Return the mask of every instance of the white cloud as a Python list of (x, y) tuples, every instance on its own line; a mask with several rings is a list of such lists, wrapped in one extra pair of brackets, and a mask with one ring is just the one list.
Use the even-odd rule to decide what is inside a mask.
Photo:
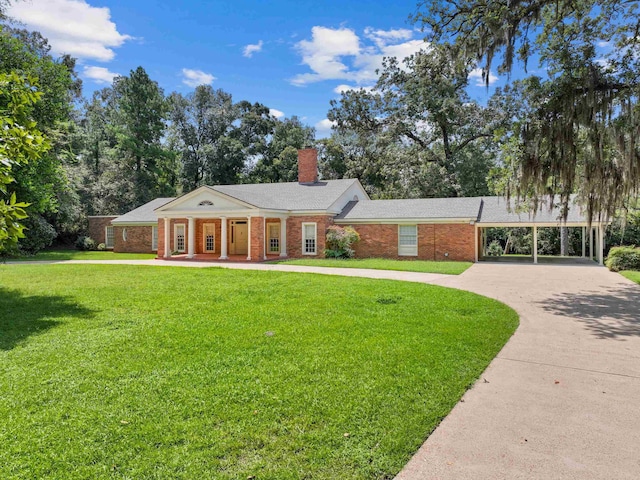
[(270, 115), (274, 116), (274, 117), (279, 119), (285, 116), (284, 112), (274, 109), (270, 108), (269, 111)]
[(316, 131), (317, 135), (321, 138), (329, 136), (331, 132), (332, 127), (336, 125), (336, 122), (330, 120), (325, 118), (315, 124)]
[(263, 46), (263, 41), (261, 40), (256, 44), (249, 44), (244, 47), (243, 52), (243, 56), (248, 58), (252, 57), (254, 53), (257, 53), (261, 51)]
[(194, 88), (201, 85), (209, 85), (217, 78), (210, 74), (205, 72), (201, 70), (197, 70), (184, 68), (182, 70), (183, 79), (183, 83), (190, 87)]
[[(475, 79), (475, 86), (486, 86), (485, 80), (482, 77), (482, 68), (476, 68), (470, 72), (468, 77), (470, 81)], [(490, 71), (489, 74), (489, 85), (491, 85), (497, 81), (499, 78)]]
[(115, 23), (111, 21), (110, 9), (106, 7), (94, 7), (88, 4), (83, 0), (32, 0), (28, 2), (12, 2), (7, 9), (7, 15), (25, 24), (28, 28), (38, 31), (49, 40), (53, 52), (60, 54), (69, 54), (80, 59), (92, 59), (100, 61), (111, 61), (115, 55), (113, 48), (119, 47), (126, 41), (134, 37), (119, 33)]
[(302, 57), (302, 63), (308, 66), (311, 72), (296, 75), (290, 82), (294, 85), (300, 86), (310, 83), (326, 80), (346, 80), (358, 83), (370, 83), (378, 78), (376, 70), (381, 68), (383, 57), (396, 57), (401, 60), (427, 46), (423, 40), (410, 40), (414, 33), (410, 30), (402, 29), (385, 31), (368, 28), (364, 30), (364, 40), (358, 36), (354, 30), (347, 28), (333, 29), (316, 25), (312, 30), (312, 40), (303, 40), (297, 43), (295, 48)]
[(111, 84), (114, 78), (120, 74), (109, 71), (106, 67), (90, 66), (85, 66), (83, 70), (83, 76), (90, 79), (94, 80), (95, 83), (104, 84)]
[(357, 90), (363, 90), (367, 92), (371, 92), (374, 88), (373, 86), (355, 86), (343, 84), (336, 86), (333, 91), (338, 94), (340, 94), (344, 93), (348, 91)]

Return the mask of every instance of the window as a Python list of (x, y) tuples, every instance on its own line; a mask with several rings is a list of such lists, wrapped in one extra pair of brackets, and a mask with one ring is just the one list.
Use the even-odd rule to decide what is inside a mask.
[(272, 224), (268, 224), (268, 243), (269, 253), (279, 253), (280, 249), (280, 224), (270, 223)]
[(152, 226), (152, 250), (156, 251), (158, 248), (158, 227), (156, 226)]
[(128, 241), (127, 240), (127, 228), (125, 228), (127, 227), (123, 228), (122, 233), (122, 237), (124, 242)]
[(215, 252), (215, 224), (211, 223), (207, 223), (203, 225), (204, 250), (205, 253), (211, 253)]
[(417, 225), (399, 225), (398, 256), (417, 256), (418, 252), (417, 237)]
[(114, 227), (112, 226), (107, 226), (105, 229), (105, 244), (106, 248), (110, 249), (114, 248), (114, 241), (115, 237), (114, 232)]
[(185, 224), (175, 224), (175, 238), (174, 247), (177, 252), (181, 253), (185, 253)]
[(212, 206), (214, 205), (212, 201), (206, 200), (204, 200), (200, 202), (199, 201), (198, 206)]
[(317, 223), (302, 223), (303, 234), (303, 238), (302, 253), (306, 255), (316, 255), (317, 239)]

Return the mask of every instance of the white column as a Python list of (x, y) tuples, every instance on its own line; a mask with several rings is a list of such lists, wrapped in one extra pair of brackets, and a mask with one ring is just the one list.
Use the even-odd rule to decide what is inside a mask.
[(593, 244), (594, 242), (593, 227), (592, 225), (589, 229), (589, 233), (590, 237), (589, 242), (589, 258), (592, 259), (593, 259), (594, 252), (594, 248)]
[(192, 217), (188, 217), (188, 243), (187, 258), (193, 258), (195, 253), (195, 236), (196, 238), (195, 229), (195, 219)]
[(164, 258), (170, 258), (171, 256), (170, 239), (170, 220), (167, 216), (164, 219)]
[(538, 264), (538, 237), (537, 226), (533, 226), (533, 246), (532, 244), (533, 256), (534, 264)]
[(287, 220), (286, 216), (285, 218), (280, 218), (281, 225), (280, 234), (280, 257), (287, 257), (287, 228), (286, 226)]
[(252, 236), (251, 229), (251, 215), (247, 216), (247, 241), (248, 245), (247, 260), (251, 261), (251, 234)]
[(224, 260), (228, 259), (227, 250), (227, 217), (221, 217), (221, 254), (219, 259)]
[(263, 255), (263, 259), (267, 261), (267, 241), (266, 220), (266, 216), (264, 216), (263, 219), (263, 250), (264, 248)]
[(581, 230), (582, 236), (581, 234), (582, 246), (582, 257), (585, 258), (586, 256), (586, 227), (583, 226)]
[(604, 263), (604, 228), (602, 224), (603, 223), (601, 223), (598, 228), (598, 263), (601, 265), (605, 264)]

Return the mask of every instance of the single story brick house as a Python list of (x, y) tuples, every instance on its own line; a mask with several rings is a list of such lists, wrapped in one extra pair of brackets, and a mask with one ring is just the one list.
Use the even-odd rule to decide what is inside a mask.
[[(537, 227), (559, 226), (582, 227), (583, 239), (583, 257), (588, 221), (577, 207), (571, 210), (566, 223), (559, 224), (557, 210), (545, 208), (533, 215), (511, 211), (503, 197), (442, 198), (393, 200), (371, 200), (358, 179), (318, 180), (316, 149), (299, 150), (299, 182), (280, 183), (203, 186), (177, 198), (158, 198), (121, 216), (89, 216), (89, 236), (117, 252), (155, 252), (159, 258), (169, 259), (173, 256), (258, 261), (281, 258), (323, 257), (326, 230), (332, 225), (351, 226), (360, 234), (361, 240), (355, 245), (356, 257), (412, 258), (426, 260), (442, 260), (479, 261), (486, 246), (486, 227), (532, 227), (537, 239)], [(602, 257), (603, 223), (592, 223), (590, 247), (595, 233), (600, 261)]]

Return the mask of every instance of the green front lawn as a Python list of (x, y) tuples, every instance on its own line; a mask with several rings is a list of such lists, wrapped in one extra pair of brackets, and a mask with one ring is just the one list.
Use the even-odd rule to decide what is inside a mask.
[(620, 274), (633, 281), (639, 284), (640, 284), (640, 272), (638, 271), (621, 271)]
[(148, 259), (156, 258), (156, 254), (122, 253), (115, 253), (111, 251), (86, 251), (59, 249), (54, 250), (46, 250), (32, 256), (25, 256), (12, 258), (8, 258), (7, 261), (50, 261), (73, 260), (107, 260)]
[(499, 302), (467, 292), (414, 283), (277, 272), (111, 265), (16, 265), (0, 265), (0, 478), (265, 479), (392, 479), (512, 335), (518, 321), (515, 312)]
[(295, 265), (329, 267), (354, 268), (419, 272), (424, 273), (433, 273), (459, 275), (473, 264), (469, 262), (441, 261), (400, 260), (373, 258), (366, 259), (298, 259), (278, 261), (276, 263)]

